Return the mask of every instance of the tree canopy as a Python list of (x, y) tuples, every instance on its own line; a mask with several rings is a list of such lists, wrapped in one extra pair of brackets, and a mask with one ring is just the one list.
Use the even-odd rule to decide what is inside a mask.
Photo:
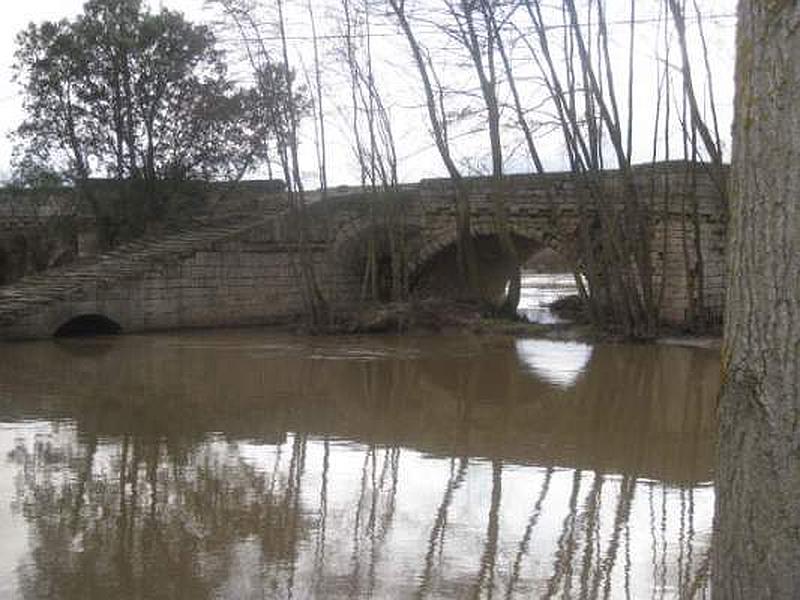
[(14, 77), (22, 88), (26, 118), (15, 133), (15, 168), (18, 179), (31, 181), (44, 173), (77, 182), (92, 177), (153, 180), (160, 179), (229, 178), (243, 173), (267, 158), (268, 140), (287, 111), (274, 109), (286, 106), (287, 77), (272, 77), (273, 87), (246, 88), (235, 84), (228, 76), (224, 58), (210, 29), (187, 21), (181, 13), (163, 9), (156, 13), (147, 12), (140, 0), (89, 0), (78, 18), (30, 25), (18, 35)]

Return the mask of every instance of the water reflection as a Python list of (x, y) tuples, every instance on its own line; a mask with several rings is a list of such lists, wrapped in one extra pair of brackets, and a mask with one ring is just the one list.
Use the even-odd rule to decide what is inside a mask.
[(575, 384), (581, 374), (586, 368), (590, 360), (593, 348), (587, 344), (575, 342), (562, 342), (538, 339), (520, 339), (515, 342), (517, 352), (524, 363), (541, 379), (561, 387), (569, 387)]
[(122, 338), (99, 354), (91, 351), (92, 342), (0, 346), (0, 441), (4, 472), (14, 476), (13, 496), (0, 504), (0, 524), (19, 519), (0, 533), (23, 548), (12, 570), (0, 571), (0, 587), (21, 598), (506, 597), (702, 597), (707, 587), (712, 490), (713, 401), (718, 383), (717, 356), (707, 351), (660, 347), (600, 346), (589, 350), (581, 374), (571, 386), (553, 385), (529, 366), (531, 345), (500, 338), (412, 338), (282, 339), (260, 332)]
[(297, 511), (296, 447), (290, 472), (267, 477), (242, 461), (236, 451), (214, 441), (195, 449), (170, 448), (169, 442), (126, 435), (116, 442), (101, 442), (94, 434), (76, 442), (76, 436), (63, 433), (35, 439), (32, 445), (19, 443), (9, 457), (19, 466), (16, 506), (28, 522), (33, 542), (29, 558), (19, 571), (23, 597), (111, 598), (210, 597), (218, 584), (230, 575), (238, 543), (249, 542), (267, 563), (292, 562), (298, 542), (310, 525)]

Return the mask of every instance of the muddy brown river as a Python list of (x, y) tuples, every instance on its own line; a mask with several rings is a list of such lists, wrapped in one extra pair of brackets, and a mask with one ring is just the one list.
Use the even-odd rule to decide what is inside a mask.
[(687, 598), (707, 595), (713, 498), (713, 458), (718, 357), (714, 351), (663, 346), (601, 345), (493, 337), (444, 336), (302, 338), (257, 329), (4, 344), (0, 350), (0, 598), (589, 598)]

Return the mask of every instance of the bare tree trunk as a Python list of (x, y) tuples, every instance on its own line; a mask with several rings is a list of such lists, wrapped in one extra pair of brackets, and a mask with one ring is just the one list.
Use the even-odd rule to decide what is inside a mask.
[(379, 298), (378, 279), (378, 251), (377, 228), (375, 210), (375, 202), (377, 200), (376, 155), (375, 111), (371, 45), (371, 34), (369, 5), (368, 1), (364, 0), (363, 6), (366, 41), (367, 83), (368, 98), (365, 105), (369, 137), (369, 180), (372, 193), (372, 202), (370, 202), (370, 219), (371, 225), (368, 251), (370, 264), (369, 272), (370, 280), (370, 293), (371, 299), (376, 302)]
[(350, 0), (342, 0), (342, 6), (344, 18), (345, 31), (343, 36), (345, 40), (346, 48), (345, 49), (350, 78), (352, 109), (352, 125), (356, 152), (360, 170), (361, 186), (365, 186), (367, 175), (367, 166), (365, 161), (363, 148), (361, 142), (359, 127), (359, 118), (358, 91), (359, 83), (356, 64), (357, 64), (356, 51), (353, 32), (354, 26), (353, 16), (350, 4)]
[[(515, 317), (520, 294), (519, 258), (510, 232), (508, 216), (504, 196), (503, 157), (500, 127), (500, 112), (497, 94), (497, 82), (495, 58), (496, 38), (498, 29), (495, 25), (495, 5), (485, 2), (473, 3), (468, 0), (459, 0), (457, 5), (453, 0), (446, 0), (446, 4), (456, 27), (455, 34), (467, 50), (480, 86), (481, 93), (486, 109), (488, 132), (492, 162), (492, 180), (490, 196), (494, 211), (494, 228), (505, 258), (511, 265), (512, 276), (510, 280), (508, 293), (498, 309), (507, 316)], [(475, 20), (475, 12), (483, 19), (483, 37), (478, 34), (478, 24)]]
[[(566, 58), (566, 90), (562, 85), (549, 49), (547, 30), (538, 3), (524, 3), (534, 25), (546, 67), (535, 57), (553, 96), (572, 161), (573, 171), (580, 176), (583, 188), (579, 208), (581, 219), (579, 253), (588, 275), (592, 313), (596, 321), (606, 322), (606, 315), (612, 316), (611, 322), (628, 337), (649, 338), (655, 334), (658, 304), (653, 287), (654, 273), (650, 243), (651, 227), (648, 207), (644, 205), (630, 167), (630, 151), (623, 140), (623, 127), (618, 109), (606, 28), (606, 15), (601, 1), (596, 2), (597, 26), (596, 67), (591, 35), (579, 21), (575, 0), (565, 0), (562, 5), (563, 27), (563, 54)], [(604, 128), (615, 153), (622, 177), (623, 188), (620, 200), (610, 203), (604, 200), (606, 193), (598, 175), (603, 166), (602, 150)], [(599, 227), (587, 227), (588, 220), (594, 220)], [(629, 110), (627, 128), (631, 130), (632, 122)], [(629, 81), (634, 77), (629, 63)], [(578, 94), (577, 81), (584, 85)]]
[(533, 135), (530, 129), (514, 75), (510, 56), (508, 54), (502, 35), (502, 29), (498, 24), (494, 12), (490, 10), (487, 12), (491, 22), (491, 26), (495, 33), (497, 49), (502, 61), (507, 83), (512, 94), (517, 121), (523, 133), (528, 151), (535, 168), (536, 173), (543, 173), (544, 171), (540, 156), (533, 139)]
[(800, 28), (800, 6), (797, 2), (740, 0), (739, 13), (731, 209), (728, 243), (728, 287), (723, 358), (723, 388), (720, 403), (720, 429), (712, 596), (719, 599), (800, 598), (800, 365), (800, 170), (796, 164), (800, 148)]
[(309, 309), (311, 325), (316, 328), (323, 324), (327, 319), (328, 306), (318, 285), (313, 260), (307, 238), (308, 234), (306, 217), (305, 194), (300, 171), (299, 152), (299, 145), (297, 133), (298, 111), (294, 98), (283, 9), (283, 0), (277, 0), (279, 29), (287, 95), (288, 146), (292, 177), (286, 178), (291, 202), (295, 208), (297, 219), (298, 238), (301, 272), (300, 282)]
[(431, 68), (423, 55), (423, 51), (412, 29), (405, 10), (405, 0), (387, 0), (408, 43), (423, 86), (429, 118), (435, 143), (453, 184), (456, 197), (456, 229), (459, 270), (469, 293), (477, 298), (481, 296), (477, 259), (472, 236), (469, 200), (465, 183), (451, 155), (446, 133), (446, 125), (444, 112), (440, 116), (429, 69)]
[[(401, 197), (393, 195), (397, 184), (397, 154), (389, 114), (383, 101), (374, 76), (372, 46), (372, 5), (370, 0), (362, 0), (357, 7), (349, 0), (340, 0), (343, 11), (342, 35), (344, 42), (340, 55), (349, 76), (352, 108), (353, 147), (360, 170), (362, 186), (369, 189), (369, 223), (361, 281), (361, 301), (383, 301), (388, 296), (398, 299), (404, 267), (399, 256), (401, 231), (397, 231), (394, 206), (387, 206)], [(397, 283), (387, 287), (382, 262), (387, 245), (390, 257), (391, 279)], [(366, 139), (361, 139), (361, 131), (366, 131)], [(363, 46), (359, 47), (358, 40), (364, 38)], [(379, 207), (380, 200), (386, 201)], [(385, 206), (388, 210), (379, 212)]]
[(685, 18), (682, 10), (677, 0), (668, 0), (678, 36), (682, 59), (682, 69), (685, 92), (690, 105), (692, 121), (697, 128), (706, 149), (715, 165), (722, 163), (721, 152), (710, 132), (703, 118), (697, 101), (692, 78), (691, 65), (685, 34)]
[(324, 198), (327, 192), (327, 160), (326, 147), (325, 124), (322, 87), (322, 78), (320, 65), (319, 48), (319, 41), (316, 28), (316, 23), (312, 6), (312, 1), (308, 0), (307, 5), (311, 27), (313, 40), (314, 64), (315, 83), (316, 93), (316, 107), (319, 137), (318, 152), (319, 172), (320, 189)]

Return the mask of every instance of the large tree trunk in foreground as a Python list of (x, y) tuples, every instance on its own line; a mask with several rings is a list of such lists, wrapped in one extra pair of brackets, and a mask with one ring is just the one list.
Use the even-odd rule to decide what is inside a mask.
[(719, 465), (717, 479), (717, 505), (713, 595), (719, 599), (800, 598), (800, 2), (789, 0), (740, 0), (736, 81), (736, 103), (729, 239), (729, 285), (725, 330), (724, 377), (720, 411)]

